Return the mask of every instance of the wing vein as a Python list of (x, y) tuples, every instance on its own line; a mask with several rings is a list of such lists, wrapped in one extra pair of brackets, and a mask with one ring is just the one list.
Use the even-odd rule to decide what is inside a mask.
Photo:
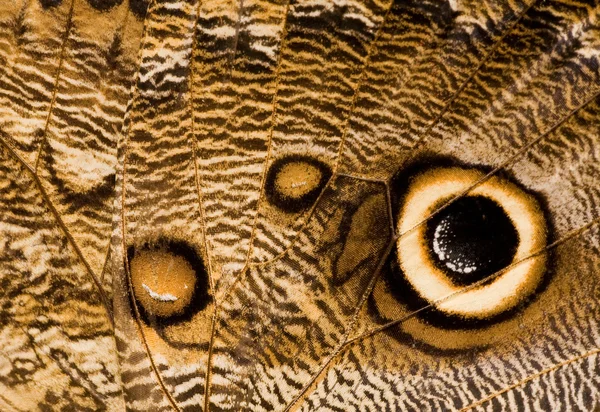
[[(267, 172), (267, 167), (272, 155), (272, 150), (273, 134), (275, 126), (277, 112), (276, 108), (281, 74), (281, 65), (283, 50), (285, 46), (288, 32), (287, 29), (288, 17), (290, 9), (290, 0), (287, 1), (285, 12), (285, 19), (283, 23), (282, 36), (279, 49), (279, 53), (277, 57), (277, 66), (275, 76), (275, 83), (273, 96), (271, 104), (271, 123), (268, 134), (267, 153), (264, 163), (259, 196), (256, 205), (257, 210), (252, 225), (252, 229), (250, 237), (248, 250), (244, 267), (241, 272), (242, 274), (247, 270), (250, 265), (250, 261), (253, 249), (253, 244), (256, 234), (256, 229), (259, 219), (258, 220), (260, 204), (264, 196), (264, 189)], [(224, 291), (222, 300), (226, 298), (228, 294), (242, 277), (238, 276), (232, 284)]]
[(114, 328), (114, 321), (112, 311), (107, 297), (98, 278), (84, 256), (82, 252), (60, 215), (43, 186), (41, 181), (35, 172), (25, 161), (4, 139), (0, 138), (0, 142), (7, 150), (25, 169), (31, 176), (44, 201), (44, 203), (48, 208), (73, 248), (78, 258), (85, 267), (88, 274), (97, 288), (102, 303), (106, 311), (110, 323)]
[[(134, 320), (140, 334), (142, 344), (148, 357), (152, 371), (157, 380), (158, 384), (165, 395), (169, 403), (175, 411), (181, 411), (176, 402), (168, 390), (159, 372), (151, 352), (139, 318), (140, 314), (135, 300), (132, 300), (132, 306), (135, 313)], [(132, 120), (129, 120), (125, 127), (123, 142), (123, 155), (120, 208), (121, 218), (121, 228), (122, 232), (121, 241), (121, 247), (124, 255), (126, 248), (126, 224), (125, 213), (126, 181), (127, 149), (127, 143), (131, 130), (131, 126)], [(132, 87), (131, 103), (129, 109), (130, 113), (136, 106), (136, 102), (139, 95), (139, 89), (138, 85), (140, 78), (142, 64), (143, 46), (147, 40), (148, 32), (148, 16), (151, 10), (156, 3), (156, 0), (152, 0), (148, 6), (144, 20), (140, 45), (138, 52), (138, 68), (134, 76), (135, 80)], [(129, 274), (129, 267), (127, 259), (124, 257), (125, 276), (127, 280), (128, 293), (133, 294), (133, 288)]]
[(511, 269), (526, 261), (557, 247), (563, 243), (590, 230), (592, 227), (600, 223), (600, 218), (597, 218), (580, 227), (569, 232), (559, 239), (539, 249), (517, 261), (512, 263), (508, 266), (486, 277), (479, 281), (460, 289), (414, 311), (399, 319), (389, 322), (369, 331), (357, 336), (344, 344), (344, 349), (349, 346), (357, 342), (389, 328), (402, 323), (422, 312), (433, 307), (437, 304), (451, 299), (455, 296), (474, 288), (499, 276), (506, 271)]
[(35, 174), (38, 171), (39, 163), (43, 150), (45, 144), (50, 123), (57, 96), (65, 54), (66, 48), (70, 35), (73, 24), (73, 17), (75, 0), (71, 0), (70, 10), (67, 18), (67, 22), (59, 56), (59, 62), (54, 82), (50, 104), (46, 118), (43, 132), (37, 153), (34, 168)]
[(556, 370), (569, 365), (573, 363), (598, 354), (600, 352), (600, 348), (595, 348), (577, 356), (558, 363), (552, 366), (530, 375), (523, 379), (516, 382), (509, 386), (475, 402), (461, 409), (460, 412), (464, 412), (473, 409), (501, 395), (527, 383), (548, 373), (550, 373)]
[[(416, 229), (452, 203), (466, 195), (476, 187), (507, 166), (533, 146), (547, 137), (580, 110), (595, 101), (600, 94), (600, 89), (589, 98), (558, 121), (538, 137), (525, 145), (500, 165), (455, 197), (451, 199), (409, 230), (395, 237), (388, 246), (388, 254), (397, 240)], [(430, 304), (415, 311), (400, 319), (385, 324), (375, 329), (348, 340), (343, 340), (339, 347), (328, 358), (302, 389), (300, 394), (287, 406), (286, 411), (291, 410), (311, 387), (316, 379), (329, 367), (332, 360), (354, 343), (401, 323), (434, 305)], [(570, 232), (562, 238), (501, 270), (474, 284), (460, 290), (439, 300), (440, 302), (488, 280), (492, 279), (509, 268), (542, 253), (547, 250), (590, 228), (596, 223), (600, 223), (600, 219), (596, 219), (583, 226)], [(364, 294), (359, 303), (349, 330), (343, 339), (347, 339), (356, 320), (356, 316), (375, 284), (381, 273), (379, 268), (374, 274), (373, 278), (366, 287)]]

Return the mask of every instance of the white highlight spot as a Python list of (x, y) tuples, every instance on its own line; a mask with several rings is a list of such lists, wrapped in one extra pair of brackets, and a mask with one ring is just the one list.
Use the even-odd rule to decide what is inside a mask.
[(173, 302), (178, 300), (178, 298), (177, 297), (173, 295), (168, 293), (166, 294), (160, 294), (155, 292), (149, 287), (144, 283), (142, 283), (142, 286), (150, 296), (152, 298), (159, 301), (164, 302)]
[(306, 181), (302, 181), (302, 182), (293, 183), (291, 186), (292, 188), (296, 188), (301, 187), (307, 185), (307, 182)]

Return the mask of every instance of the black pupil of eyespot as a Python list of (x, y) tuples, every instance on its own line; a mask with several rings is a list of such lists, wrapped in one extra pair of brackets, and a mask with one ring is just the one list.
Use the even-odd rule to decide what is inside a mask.
[(502, 269), (511, 263), (519, 243), (518, 234), (512, 222), (502, 207), (494, 201), (486, 197), (480, 196), (471, 196), (458, 199), (428, 221), (427, 234), (430, 251), (433, 259), (438, 267), (443, 270), (454, 283), (460, 285), (468, 285), (483, 279)]

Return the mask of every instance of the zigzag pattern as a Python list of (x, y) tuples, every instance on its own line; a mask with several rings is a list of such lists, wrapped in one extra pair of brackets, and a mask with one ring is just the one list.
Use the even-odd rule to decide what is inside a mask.
[[(600, 217), (600, 5), (594, 0), (383, 0), (219, 1), (178, 0), (25, 0), (0, 4), (0, 410), (264, 411), (283, 410), (365, 411), (466, 410), (592, 410), (599, 409)], [(548, 221), (549, 246), (541, 252), (551, 261), (544, 285), (512, 312), (493, 322), (474, 325), (430, 321), (437, 304), (413, 309), (393, 271), (402, 237), (396, 221), (411, 167), (434, 159), (483, 169), (490, 173), (460, 196), (466, 196), (493, 175), (509, 179), (539, 198)], [(186, 242), (204, 263), (209, 300), (180, 321), (143, 316), (129, 280), (129, 262), (137, 249), (167, 241)], [(300, 154), (333, 171), (313, 205), (291, 212), (271, 202), (266, 193), (268, 171), (277, 160)]]

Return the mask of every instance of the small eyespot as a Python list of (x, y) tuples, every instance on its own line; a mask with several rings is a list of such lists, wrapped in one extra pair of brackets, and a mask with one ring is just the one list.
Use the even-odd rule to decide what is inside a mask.
[(324, 163), (314, 158), (307, 156), (294, 155), (278, 159), (271, 166), (268, 172), (266, 180), (266, 195), (270, 203), (282, 210), (289, 213), (296, 213), (309, 208), (314, 203), (332, 174), (331, 169)]
[(405, 296), (412, 294), (420, 307), (430, 305), (437, 318), (450, 318), (460, 327), (461, 321), (492, 321), (514, 309), (529, 298), (539, 287), (546, 271), (547, 257), (542, 251), (547, 242), (547, 225), (543, 211), (536, 198), (508, 179), (496, 176), (484, 180), (485, 173), (480, 169), (459, 167), (438, 167), (421, 172), (411, 177), (397, 214), (397, 230), (399, 238), (396, 244), (395, 264), (398, 270), (396, 277), (408, 287), (401, 293)]
[(168, 241), (161, 241), (154, 245), (146, 244), (139, 248), (130, 247), (128, 252), (129, 268), (129, 273), (133, 295), (143, 320), (147, 323), (154, 321), (168, 322), (182, 319), (205, 306), (208, 299), (207, 277), (202, 261), (193, 248), (182, 242)]

